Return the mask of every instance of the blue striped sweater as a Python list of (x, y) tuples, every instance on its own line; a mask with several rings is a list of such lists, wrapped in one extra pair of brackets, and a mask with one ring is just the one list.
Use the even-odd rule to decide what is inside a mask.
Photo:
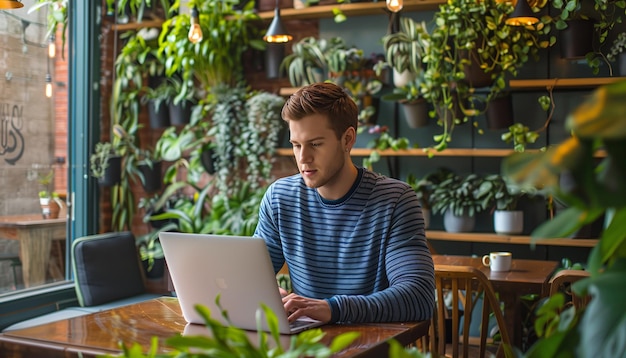
[(302, 296), (328, 300), (332, 313), (332, 322), (385, 322), (423, 320), (432, 318), (434, 300), (434, 266), (425, 238), (423, 216), (415, 193), (406, 183), (359, 168), (358, 178), (348, 194), (336, 201), (325, 200), (313, 189), (307, 188), (299, 174), (277, 180), (268, 189), (262, 201), (255, 236), (265, 239), (276, 272), (287, 262), (294, 292)]

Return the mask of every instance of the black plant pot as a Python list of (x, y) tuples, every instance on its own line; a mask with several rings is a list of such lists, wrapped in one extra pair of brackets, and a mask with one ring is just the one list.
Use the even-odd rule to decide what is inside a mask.
[(495, 98), (488, 103), (485, 114), (487, 122), (487, 127), (492, 130), (507, 129), (514, 124), (512, 97), (509, 93), (508, 94)]
[(143, 261), (142, 262), (146, 275), (146, 278), (151, 279), (158, 279), (163, 277), (165, 270), (165, 258), (155, 258), (152, 268), (148, 271), (149, 265), (148, 259)]
[(201, 163), (206, 172), (211, 175), (215, 174), (215, 168), (213, 156), (214, 152), (213, 149), (205, 149), (201, 154)]
[(103, 177), (99, 178), (98, 182), (100, 186), (106, 187), (110, 187), (118, 184), (121, 180), (121, 168), (122, 156), (113, 156), (108, 159), (108, 165), (104, 173)]
[(145, 191), (148, 193), (152, 193), (157, 191), (161, 188), (162, 184), (161, 175), (161, 161), (153, 163), (152, 167), (145, 164), (138, 165), (138, 169), (142, 174), (144, 178), (143, 186)]
[(562, 58), (567, 59), (583, 59), (588, 52), (593, 52), (593, 32), (594, 34), (593, 22), (586, 20), (571, 20), (567, 22), (567, 27), (559, 32), (560, 41), (560, 53)]
[(165, 128), (170, 126), (170, 120), (169, 107), (165, 101), (160, 101), (158, 106), (155, 105), (155, 101), (151, 100), (148, 104), (149, 119), (150, 127), (155, 129), (158, 128)]
[(189, 101), (182, 101), (178, 104), (170, 103), (169, 106), (169, 116), (171, 125), (177, 126), (181, 126), (189, 123), (192, 110), (192, 103)]
[[(474, 51), (461, 51), (460, 55), (465, 58), (469, 58), (470, 64), (464, 66), (464, 71), (465, 77), (464, 81), (474, 88), (478, 88), (490, 86), (492, 85), (494, 81), (492, 78), (492, 72), (485, 72), (481, 65), (482, 60), (481, 60), (477, 51), (473, 50)], [(484, 41), (482, 38), (478, 38), (475, 42)]]

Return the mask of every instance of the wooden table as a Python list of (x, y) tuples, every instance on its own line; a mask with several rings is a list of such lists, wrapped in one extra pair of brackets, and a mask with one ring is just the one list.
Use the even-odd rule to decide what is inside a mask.
[(511, 270), (506, 272), (498, 272), (492, 271), (482, 263), (482, 257), (433, 255), (433, 260), (436, 265), (472, 266), (477, 268), (485, 274), (504, 303), (504, 313), (508, 331), (516, 347), (521, 347), (522, 339), (522, 307), (521, 296), (528, 294), (538, 294), (542, 296), (547, 296), (549, 291), (548, 282), (559, 265), (556, 261), (513, 259)]
[[(85, 357), (108, 353), (117, 354), (121, 352), (118, 342), (123, 342), (128, 346), (135, 342), (141, 344), (146, 352), (153, 336), (159, 337), (160, 352), (168, 351), (163, 341), (177, 333), (186, 334), (209, 333), (205, 326), (187, 325), (182, 315), (177, 298), (163, 297), (157, 299), (110, 310), (24, 329), (5, 332), (0, 335), (0, 355), (10, 357)], [(320, 327), (326, 334), (322, 341), (328, 345), (332, 339), (342, 333), (357, 331), (362, 334), (347, 348), (336, 357), (386, 357), (388, 353), (387, 340), (394, 339), (405, 345), (409, 345), (428, 333), (429, 321), (409, 323), (391, 323), (348, 325), (329, 325)], [(283, 347), (288, 347), (290, 336), (283, 336)]]
[(41, 214), (29, 214), (27, 215), (22, 215), (0, 216), (0, 238), (15, 240), (19, 240), (20, 244), (20, 256), (25, 287), (33, 287), (39, 285), (44, 284), (46, 280), (46, 273), (51, 252), (52, 240), (65, 240), (66, 232), (66, 218), (50, 219), (43, 219)]

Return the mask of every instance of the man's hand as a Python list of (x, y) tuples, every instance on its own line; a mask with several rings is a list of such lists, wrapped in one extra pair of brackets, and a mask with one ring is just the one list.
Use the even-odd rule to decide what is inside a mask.
[(327, 323), (331, 320), (331, 311), (329, 305), (325, 300), (321, 300), (303, 297), (293, 293), (283, 296), (282, 300), (290, 322), (292, 322), (298, 318), (304, 316)]

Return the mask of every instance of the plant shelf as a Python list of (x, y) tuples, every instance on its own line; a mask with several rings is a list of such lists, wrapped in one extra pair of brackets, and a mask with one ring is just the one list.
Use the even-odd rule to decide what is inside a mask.
[(555, 88), (580, 89), (594, 88), (595, 87), (612, 83), (626, 79), (626, 77), (598, 77), (596, 78), (562, 78), (546, 79), (510, 80), (509, 85), (511, 89), (526, 89), (530, 90)]
[[(375, 14), (382, 14), (388, 12), (386, 6), (386, 2), (382, 1), (376, 2), (352, 3), (325, 5), (320, 5), (310, 6), (302, 9), (284, 8), (279, 9), (282, 20), (308, 19), (330, 18), (334, 16), (333, 9), (338, 8), (347, 16), (359, 16)], [(441, 5), (447, 2), (444, 0), (405, 0), (402, 12), (423, 11), (435, 10)], [(274, 16), (274, 11), (258, 12), (259, 17), (264, 20), (271, 20)]]
[[(473, 242), (492, 243), (526, 245), (532, 244), (532, 236), (503, 235), (492, 233), (452, 233), (444, 231), (428, 230), (426, 236), (428, 240), (451, 241)], [(554, 246), (581, 247), (594, 248), (599, 240), (597, 239), (583, 239), (561, 238), (556, 238), (552, 239), (537, 239), (535, 245)]]
[[(423, 149), (410, 149), (394, 151), (390, 149), (377, 152), (382, 156), (423, 157), (428, 157), (429, 153), (434, 157), (494, 157), (505, 157), (516, 152), (511, 149), (488, 149), (466, 148), (449, 148), (439, 152), (432, 150), (428, 152)], [(364, 157), (369, 156), (373, 149), (365, 148), (353, 148), (351, 152), (351, 156)], [(293, 152), (292, 148), (278, 148), (276, 152), (276, 156), (293, 156)], [(598, 151), (595, 157), (602, 157), (606, 155), (604, 151)], [(539, 150), (528, 150), (525, 152), (536, 152)]]

